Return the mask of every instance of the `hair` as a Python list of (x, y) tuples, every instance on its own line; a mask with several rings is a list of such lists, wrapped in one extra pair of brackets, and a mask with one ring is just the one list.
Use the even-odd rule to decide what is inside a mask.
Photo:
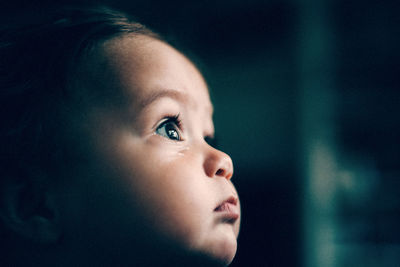
[(63, 143), (59, 134), (62, 120), (58, 111), (61, 105), (68, 103), (69, 90), (74, 90), (68, 84), (74, 69), (87, 58), (91, 50), (97, 45), (119, 36), (130, 35), (143, 35), (162, 40), (160, 36), (155, 33), (125, 14), (105, 7), (98, 8), (59, 8), (43, 14), (25, 16), (21, 23), (14, 23), (12, 27), (3, 28), (0, 32), (0, 115), (1, 119), (0, 130), (0, 170), (3, 176), (25, 177), (25, 173), (19, 173), (27, 170), (34, 171), (41, 166), (51, 166), (63, 149)]

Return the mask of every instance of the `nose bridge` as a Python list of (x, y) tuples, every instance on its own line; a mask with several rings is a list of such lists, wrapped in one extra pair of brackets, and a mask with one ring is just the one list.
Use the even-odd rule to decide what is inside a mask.
[(229, 180), (233, 174), (233, 165), (232, 160), (229, 155), (205, 143), (204, 156), (204, 161), (203, 165), (206, 175), (211, 178), (216, 177), (223, 177)]

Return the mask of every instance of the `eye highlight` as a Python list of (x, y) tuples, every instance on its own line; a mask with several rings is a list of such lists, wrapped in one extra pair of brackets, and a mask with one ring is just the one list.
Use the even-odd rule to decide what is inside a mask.
[(175, 116), (172, 116), (168, 117), (159, 125), (155, 131), (155, 133), (171, 140), (178, 141), (182, 141), (182, 136), (181, 138), (180, 131), (181, 123), (179, 117), (179, 115)]

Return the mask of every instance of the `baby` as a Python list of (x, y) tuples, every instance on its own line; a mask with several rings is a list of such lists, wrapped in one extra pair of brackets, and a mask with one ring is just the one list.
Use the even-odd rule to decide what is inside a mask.
[(30, 19), (28, 25), (2, 32), (0, 47), (1, 147), (0, 211), (1, 225), (1, 262), (6, 266), (192, 266), (228, 265), (235, 256), (240, 222), (240, 207), (237, 193), (231, 181), (233, 166), (230, 157), (211, 145), (214, 135), (212, 116), (213, 110), (205, 80), (192, 62), (155, 33), (118, 12), (103, 8), (91, 9), (69, 9)]

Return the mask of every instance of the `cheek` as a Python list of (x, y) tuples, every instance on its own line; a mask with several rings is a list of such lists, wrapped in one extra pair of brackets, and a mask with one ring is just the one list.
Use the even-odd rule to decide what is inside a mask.
[(206, 179), (202, 173), (201, 165), (196, 156), (192, 155), (186, 151), (171, 152), (170, 150), (149, 150), (145, 153), (146, 157), (141, 157), (136, 153), (141, 150), (136, 148), (135, 152), (131, 151), (123, 157), (125, 159), (123, 165), (118, 169), (123, 170), (122, 176), (123, 182), (131, 191), (131, 197), (133, 202), (140, 207), (144, 218), (158, 231), (169, 236), (173, 239), (177, 239), (189, 244), (195, 240), (201, 240), (203, 232), (212, 225), (212, 218), (213, 206), (216, 201), (216, 194), (210, 180)]

